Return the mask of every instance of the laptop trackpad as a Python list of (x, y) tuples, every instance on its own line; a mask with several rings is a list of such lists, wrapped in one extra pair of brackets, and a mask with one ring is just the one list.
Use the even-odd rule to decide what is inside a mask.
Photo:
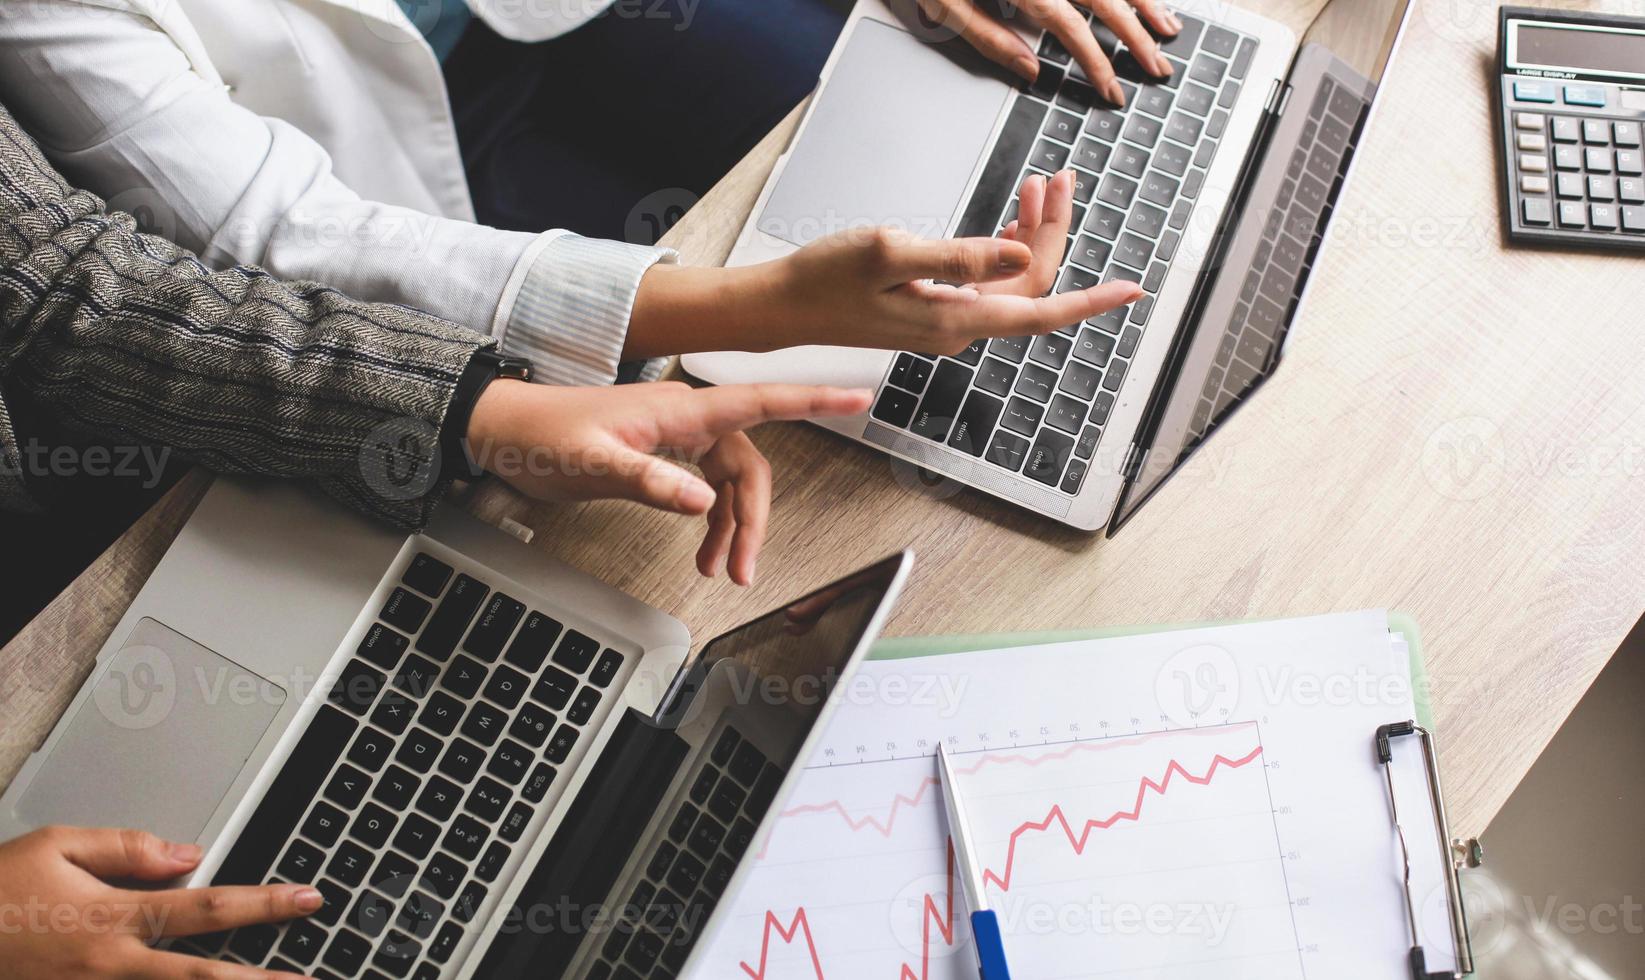
[(956, 55), (951, 44), (939, 49), (900, 29), (872, 19), (859, 21), (759, 220), (760, 231), (799, 246), (844, 228), (877, 225), (897, 226), (927, 239), (944, 237), (961, 203), (971, 176), (986, 149), (1001, 110), (1013, 89), (967, 55)]
[(108, 664), (89, 697), (82, 702), (17, 804), (17, 816), (34, 825), (61, 823), (82, 826), (137, 827), (176, 841), (195, 842), (285, 702), (286, 692), (149, 618), (140, 621)]

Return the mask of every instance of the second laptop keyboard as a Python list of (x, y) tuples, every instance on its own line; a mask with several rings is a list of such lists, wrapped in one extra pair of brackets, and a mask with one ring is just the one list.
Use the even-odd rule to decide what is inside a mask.
[(961, 222), (961, 237), (996, 235), (1016, 216), (1015, 192), (1025, 177), (1074, 168), (1075, 200), (1068, 247), (1054, 290), (1064, 293), (1119, 279), (1140, 283), (1146, 293), (1134, 303), (1048, 335), (978, 341), (953, 358), (907, 352), (898, 354), (871, 410), (874, 419), (1072, 495), (1079, 492), (1181, 239), (1257, 47), (1256, 40), (1183, 14), (1184, 29), (1160, 44), (1175, 71), (1168, 79), (1154, 79), (1099, 21), (1090, 29), (1120, 76), (1127, 107), (1115, 108), (1100, 98), (1061, 44), (1048, 33), (1040, 46), (1041, 67), (1037, 81), (1017, 95)]

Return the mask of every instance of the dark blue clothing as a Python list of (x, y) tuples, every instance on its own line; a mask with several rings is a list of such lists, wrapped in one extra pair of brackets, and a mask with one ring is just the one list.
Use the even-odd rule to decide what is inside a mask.
[(507, 41), (476, 18), (444, 64), (460, 143), (479, 221), (526, 232), (561, 226), (585, 235), (651, 244), (682, 210), (727, 173), (766, 133), (811, 91), (849, 12), (850, 0), (618, 0), (604, 15), (563, 37), (534, 45)]

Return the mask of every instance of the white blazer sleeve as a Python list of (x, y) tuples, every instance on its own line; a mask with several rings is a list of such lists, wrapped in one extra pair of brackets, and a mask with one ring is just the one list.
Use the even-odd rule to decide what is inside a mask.
[[(13, 112), (67, 178), (110, 201), (111, 208), (136, 212), (150, 229), (196, 251), (212, 264), (258, 263), (282, 278), (323, 282), (360, 299), (405, 304), (497, 337), (506, 351), (533, 359), (543, 381), (590, 385), (614, 381), (639, 278), (655, 261), (672, 261), (672, 252), (554, 234), (536, 235), (501, 230), (370, 200), (337, 179), (326, 151), (307, 135), (279, 119), (262, 117), (234, 102), (223, 87), (198, 75), (169, 36), (138, 15), (46, 0), (0, 4), (0, 79)], [(662, 366), (651, 363), (643, 376), (654, 377)]]

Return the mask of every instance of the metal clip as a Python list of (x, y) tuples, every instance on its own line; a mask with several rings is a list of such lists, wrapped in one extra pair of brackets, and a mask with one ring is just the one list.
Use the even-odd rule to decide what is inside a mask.
[[(1457, 980), (1474, 971), (1471, 947), (1459, 878), (1459, 869), (1477, 867), (1482, 861), (1482, 851), (1477, 840), (1452, 838), (1445, 809), (1433, 735), (1412, 720), (1380, 726), (1376, 731), (1375, 743), (1378, 760), (1383, 767), (1388, 790), (1391, 814), (1402, 853), (1406, 909), (1412, 944), (1408, 957), (1413, 980)], [(1440, 855), (1445, 874), (1457, 968), (1451, 972), (1428, 972), (1417, 920), (1417, 904), (1411, 888), (1409, 848), (1399, 814), (1392, 772), (1392, 739), (1412, 735), (1418, 736), (1423, 752), (1428, 786), (1434, 815), (1443, 843)]]

